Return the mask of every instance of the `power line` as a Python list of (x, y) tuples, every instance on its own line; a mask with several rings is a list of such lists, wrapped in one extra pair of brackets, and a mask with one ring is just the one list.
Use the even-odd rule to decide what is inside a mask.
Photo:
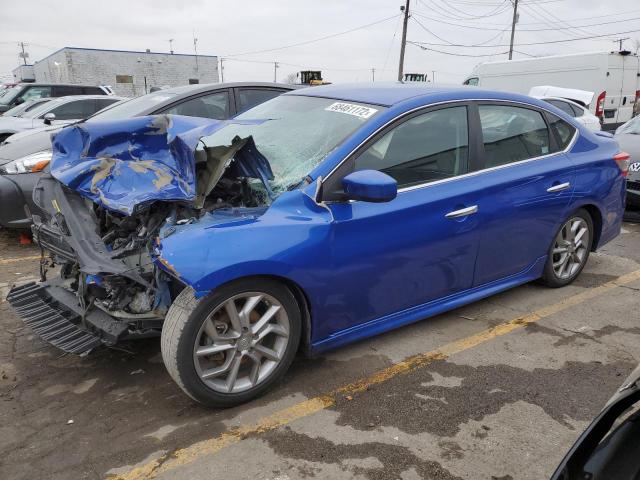
[(531, 10), (534, 6), (535, 9), (540, 11), (558, 22), (571, 28), (580, 35), (588, 35), (592, 33), (581, 29), (580, 27), (576, 27), (568, 22), (558, 17), (554, 14), (541, 5), (537, 5), (535, 4), (528, 5), (524, 4)]
[(447, 52), (439, 50), (424, 46), (415, 42), (409, 41), (407, 43), (414, 45), (424, 50), (431, 51), (437, 53), (453, 56), (464, 57), (487, 57), (496, 55), (507, 54), (508, 51), (501, 52), (497, 52), (485, 54), (478, 54), (474, 55), (466, 54), (460, 54), (451, 52)]
[[(462, 20), (471, 20), (491, 17), (492, 16), (497, 16), (509, 9), (508, 1), (506, 0), (503, 2), (496, 8), (485, 14), (481, 15), (475, 15), (467, 13), (459, 9), (452, 5), (448, 5), (447, 3), (442, 0), (439, 2), (443, 5), (438, 4), (438, 8), (443, 11), (449, 14), (457, 15)], [(435, 0), (430, 0), (430, 4), (434, 6)], [(453, 9), (452, 13), (449, 9)], [(424, 3), (421, 0), (420, 3)], [(445, 6), (447, 7), (445, 10)]]
[(449, 10), (446, 2), (441, 2), (444, 4), (435, 3), (435, 0), (430, 0), (429, 5), (422, 0), (417, 0), (421, 5), (429, 10), (432, 10), (436, 13), (447, 18), (455, 20), (465, 21), (481, 19), (499, 15), (507, 9), (509, 4), (505, 5), (506, 1), (502, 3), (499, 7), (484, 15), (480, 15), (464, 14), (468, 16), (462, 16), (454, 11)]
[[(622, 15), (626, 16), (640, 12), (640, 9), (636, 9), (628, 11), (612, 14), (573, 18), (573, 21), (578, 21), (598, 19), (601, 20), (612, 17), (617, 17)], [(475, 22), (471, 20), (463, 24), (455, 23), (451, 23), (451, 25), (467, 27), (472, 27), (485, 29), (489, 26), (498, 26), (501, 24), (482, 22)], [(557, 28), (561, 26), (562, 22), (553, 21), (547, 20), (543, 18), (543, 21), (533, 22), (527, 22), (519, 23), (520, 26), (527, 26), (544, 25), (553, 26)], [(445, 23), (446, 18), (435, 17), (427, 15), (423, 12), (414, 9), (412, 13)], [(626, 19), (619, 19), (620, 22), (628, 20)]]
[(313, 39), (284, 46), (267, 49), (239, 53), (235, 54), (225, 55), (226, 58), (254, 54), (264, 53), (286, 49), (309, 44), (321, 41), (350, 33), (382, 23), (392, 19), (397, 18), (398, 15), (395, 15), (370, 23), (356, 27), (351, 29), (336, 33)]
[(382, 70), (386, 70), (386, 68), (391, 51), (397, 34), (398, 28), (401, 22), (402, 16), (398, 16), (398, 20), (395, 27), (393, 35), (386, 54), (385, 59)]
[(574, 27), (570, 26), (568, 27), (564, 24), (560, 23), (557, 27), (548, 17), (534, 9), (524, 6), (522, 7), (526, 7), (526, 12), (534, 18), (541, 20), (546, 23), (543, 25), (547, 25), (558, 31), (562, 34), (570, 38), (576, 38), (586, 34), (584, 33), (577, 33), (574, 31)]
[[(417, 23), (420, 27), (433, 36), (442, 41), (446, 43), (442, 44), (436, 44), (425, 42), (419, 42), (421, 43), (438, 46), (459, 46), (443, 38), (434, 33), (422, 24), (419, 20), (414, 17), (411, 17), (412, 20)], [(489, 42), (497, 38), (503, 34), (510, 26), (507, 26), (496, 35), (485, 41), (481, 42), (477, 44), (469, 45), (467, 46), (476, 47), (493, 47), (497, 45), (485, 45)]]
[[(623, 32), (619, 32), (576, 38), (538, 42), (534, 42), (514, 44), (514, 46), (524, 46), (537, 45), (561, 43), (592, 39), (593, 38), (600, 38), (632, 33), (640, 32), (640, 28), (635, 30), (632, 30)], [(481, 45), (448, 44), (438, 44), (427, 42), (414, 42), (411, 43), (422, 45), (444, 46), (461, 47), (500, 47), (504, 46), (508, 48), (509, 44)]]
[[(490, 28), (450, 23), (442, 20), (425, 15), (414, 10), (412, 14), (420, 17), (454, 26), (472, 29), (494, 31), (503, 31), (499, 28)], [(576, 26), (577, 27), (589, 27), (613, 24), (632, 21), (640, 20), (640, 17), (629, 18), (620, 20), (616, 20)], [(560, 31), (574, 28), (572, 27), (552, 27), (548, 28), (542, 28), (530, 29), (518, 28), (518, 32), (530, 32), (553, 31)], [(552, 22), (545, 22), (549, 26)], [(517, 25), (520, 25), (519, 21)]]

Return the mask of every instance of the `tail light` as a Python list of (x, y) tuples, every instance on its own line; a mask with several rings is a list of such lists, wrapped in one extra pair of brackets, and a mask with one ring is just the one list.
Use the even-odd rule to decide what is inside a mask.
[(630, 163), (630, 155), (625, 152), (621, 152), (613, 156), (613, 158), (617, 164), (621, 171), (623, 177), (627, 177), (629, 169)]
[(606, 91), (602, 91), (597, 98), (595, 115), (598, 117), (603, 118), (604, 114), (604, 104), (606, 96)]
[(636, 90), (635, 95), (635, 100), (636, 104), (640, 104), (640, 90)]

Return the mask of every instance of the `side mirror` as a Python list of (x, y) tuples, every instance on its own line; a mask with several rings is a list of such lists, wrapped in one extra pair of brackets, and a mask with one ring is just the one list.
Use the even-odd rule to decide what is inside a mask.
[(50, 112), (44, 115), (44, 123), (47, 125), (51, 125), (54, 120), (56, 119), (56, 115), (54, 113)]
[(25, 102), (24, 98), (20, 97), (18, 98), (14, 101), (14, 105), (16, 105), (16, 106), (21, 104)]
[(397, 184), (396, 180), (384, 173), (374, 170), (364, 170), (354, 172), (344, 177), (342, 181), (342, 185), (347, 199), (379, 203), (392, 201), (397, 195)]

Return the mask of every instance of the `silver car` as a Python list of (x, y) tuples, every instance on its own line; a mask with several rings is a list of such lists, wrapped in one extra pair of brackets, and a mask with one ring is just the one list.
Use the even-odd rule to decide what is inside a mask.
[(614, 137), (623, 151), (629, 153), (630, 157), (630, 162), (627, 180), (627, 205), (636, 208), (640, 208), (640, 115), (633, 118), (618, 128), (615, 133)]
[(41, 128), (47, 125), (57, 125), (61, 126), (76, 121), (84, 119), (124, 98), (110, 95), (80, 95), (55, 98), (33, 108), (29, 108), (18, 116), (10, 116), (4, 115), (0, 117), (0, 144), (10, 136), (16, 133), (36, 128)]

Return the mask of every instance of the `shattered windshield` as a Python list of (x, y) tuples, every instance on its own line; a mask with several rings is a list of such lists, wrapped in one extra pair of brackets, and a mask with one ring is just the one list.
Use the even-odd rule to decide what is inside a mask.
[(235, 120), (260, 121), (243, 124), (233, 123), (225, 126), (209, 136), (204, 137), (198, 149), (232, 145), (234, 138), (245, 139), (251, 137), (257, 150), (269, 163), (273, 176), (269, 183), (272, 190), (276, 194), (296, 185), (335, 148), (357, 129), (385, 107), (373, 106), (331, 99), (293, 95), (284, 95), (263, 103), (236, 117)]

